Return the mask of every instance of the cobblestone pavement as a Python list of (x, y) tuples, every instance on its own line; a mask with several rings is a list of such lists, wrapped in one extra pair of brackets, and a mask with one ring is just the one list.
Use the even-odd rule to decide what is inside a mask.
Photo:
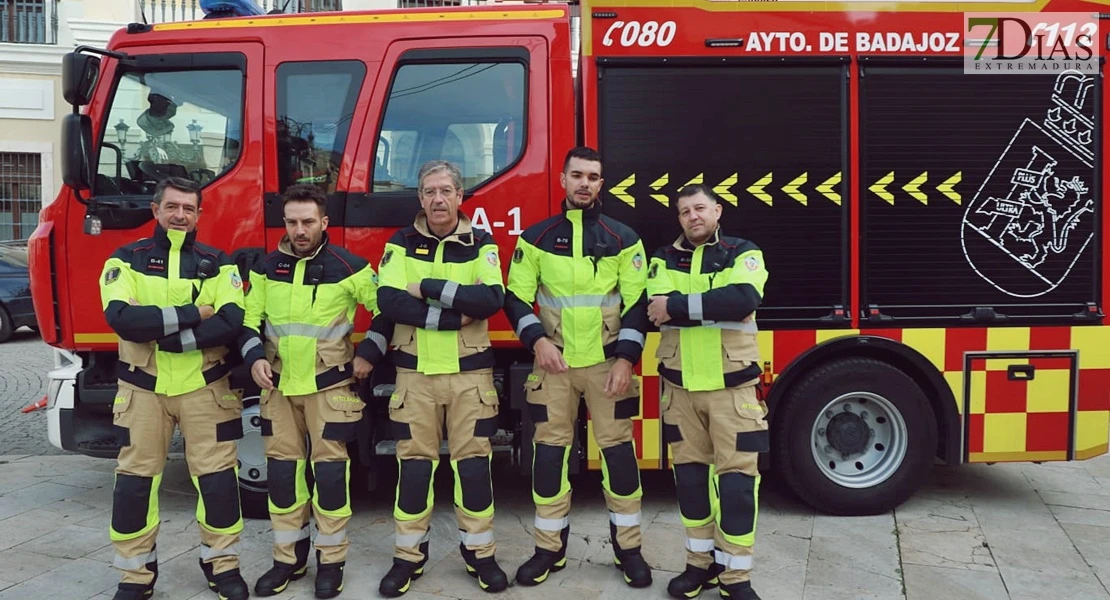
[(62, 453), (50, 444), (47, 437), (46, 412), (41, 410), (26, 414), (20, 413), (23, 408), (41, 399), (47, 393), (47, 372), (53, 368), (52, 350), (38, 335), (27, 328), (17, 330), (8, 342), (0, 344), (0, 455), (11, 454), (41, 455)]
[[(780, 491), (771, 475), (763, 480), (752, 583), (764, 600), (1110, 600), (1105, 583), (1110, 582), (1110, 456), (1075, 463), (974, 465), (936, 468), (924, 489), (891, 513), (849, 519), (818, 514)], [(107, 531), (111, 513), (113, 461), (71, 456), (0, 456), (0, 600), (110, 600), (118, 579)], [(607, 517), (597, 472), (573, 477), (574, 494), (567, 568), (536, 588), (514, 586), (498, 595), (485, 594), (464, 571), (451, 501), (451, 469), (442, 463), (437, 474), (429, 565), (404, 597), (408, 600), (517, 600), (561, 598), (620, 600), (665, 599), (667, 581), (684, 568), (684, 532), (676, 509), (673, 481), (665, 472), (644, 473), (643, 554), (655, 571), (651, 589), (629, 589), (613, 566)], [(196, 493), (183, 460), (169, 461), (160, 492), (159, 579), (153, 600), (211, 600), (198, 566), (199, 538), (195, 517)], [(355, 495), (343, 600), (379, 598), (376, 585), (390, 566), (393, 540), (391, 489)], [(531, 555), (533, 511), (528, 481), (495, 461), (497, 559), (510, 576)], [(251, 585), (270, 566), (272, 533), (268, 520), (247, 520), (241, 543), (242, 572)], [(307, 600), (313, 597), (314, 560), (305, 578), (290, 585), (278, 599)], [(703, 593), (705, 600), (719, 597), (715, 590)]]

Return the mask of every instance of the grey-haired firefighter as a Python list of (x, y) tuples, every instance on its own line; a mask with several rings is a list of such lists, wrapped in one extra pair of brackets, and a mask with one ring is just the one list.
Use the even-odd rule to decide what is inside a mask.
[[(349, 541), (346, 527), (351, 514), (347, 442), (354, 441), (364, 405), (357, 392), (357, 380), (364, 380), (385, 352), (389, 321), (377, 316), (377, 277), (368, 261), (329, 243), (327, 232), (326, 197), (317, 187), (305, 184), (292, 186), (283, 194), (283, 214), (287, 232), (276, 250), (257, 263), (252, 271), (240, 350), (262, 392), (260, 409), (266, 450), (269, 487), (269, 510), (274, 534), (273, 567), (256, 582), (255, 594), (272, 597), (306, 574), (310, 543), (309, 519), (315, 514), (316, 598), (333, 598), (341, 593)], [(349, 339), (359, 303), (374, 315), (371, 328), (356, 350)], [(304, 475), (310, 463), (316, 487), (311, 494)], [(306, 436), (310, 442), (311, 457), (306, 446)]]
[(675, 201), (683, 234), (672, 245), (658, 249), (652, 257), (648, 274), (649, 318), (662, 332), (656, 355), (663, 384), (662, 407), (664, 438), (672, 450), (679, 508), (686, 531), (687, 566), (683, 573), (669, 581), (668, 594), (679, 599), (696, 597), (702, 590), (718, 586), (721, 597), (736, 600), (759, 600), (750, 583), (758, 506), (759, 483), (758, 454), (770, 448), (765, 404), (756, 394), (760, 373), (755, 316), (768, 276), (761, 250), (751, 241), (722, 235), (718, 223), (722, 208), (712, 191), (702, 184), (683, 187)]
[(468, 572), (485, 592), (499, 592), (508, 586), (507, 576), (496, 563), (493, 530), (494, 503), (490, 468), (491, 438), (498, 430), (499, 400), (491, 374), (495, 359), (489, 338), (487, 320), (503, 307), (504, 287), (498, 248), (489, 234), (473, 228), (468, 216), (459, 212), (464, 190), (459, 168), (445, 161), (431, 161), (420, 168), (418, 189), (422, 209), (411, 226), (398, 230), (386, 244), (379, 268), (380, 282), (378, 302), (383, 314), (396, 324), (389, 357), (397, 370), (396, 391), (388, 404), (400, 464), (395, 506), (395, 550), (393, 566), (380, 582), (379, 591), (385, 597), (397, 597), (408, 591), (413, 580), (421, 576), (429, 555), (429, 530), (433, 501), (432, 477), (439, 463), (441, 432), (446, 424), (450, 463), (455, 475), (454, 504), (460, 535), (460, 549)]
[[(567, 152), (560, 180), (567, 194), (562, 213), (531, 226), (519, 237), (510, 268), (506, 312), (520, 340), (536, 354), (535, 366), (527, 381), (527, 407), (535, 425), (532, 496), (536, 505), (534, 555), (518, 569), (515, 580), (522, 585), (536, 585), (565, 566), (571, 504), (571, 488), (566, 474), (580, 398), (584, 395), (602, 458), (603, 484), (616, 563), (628, 585), (639, 588), (652, 585), (651, 569), (641, 554), (641, 487), (631, 419), (640, 413), (640, 382), (631, 370), (640, 359), (648, 325), (645, 312), (646, 258), (640, 237), (628, 227), (603, 213), (598, 197), (602, 184), (600, 156), (592, 149), (579, 147)], [(533, 303), (539, 304), (539, 317), (533, 311)]]
[(167, 453), (176, 424), (185, 440), (186, 461), (199, 495), (196, 514), (201, 536), (200, 566), (211, 587), (224, 600), (241, 600), (249, 597), (248, 588), (239, 571), (239, 536), (243, 527), (238, 490), (236, 440), (242, 438), (241, 399), (229, 389), (230, 362), (224, 359), (241, 328), (245, 312), (242, 282), (237, 268), (224, 252), (196, 241), (202, 194), (196, 184), (187, 179), (165, 178), (153, 193), (154, 236), (121, 247), (106, 261), (99, 283), (106, 322), (119, 337), (118, 389), (113, 408), (113, 423), (120, 449), (116, 471), (110, 537), (116, 552), (114, 565), (124, 572), (114, 600), (137, 600), (152, 596), (158, 573), (156, 542), (159, 529), (158, 494)]

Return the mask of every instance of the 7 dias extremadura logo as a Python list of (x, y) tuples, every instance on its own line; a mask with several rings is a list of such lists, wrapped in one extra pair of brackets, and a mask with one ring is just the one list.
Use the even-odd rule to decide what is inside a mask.
[(965, 13), (965, 30), (964, 65), (966, 74), (1023, 74), (1038, 73), (1058, 75), (1066, 71), (1076, 71), (1087, 74), (1097, 73), (1099, 58), (1097, 50), (1098, 28), (1097, 14), (1086, 13)]

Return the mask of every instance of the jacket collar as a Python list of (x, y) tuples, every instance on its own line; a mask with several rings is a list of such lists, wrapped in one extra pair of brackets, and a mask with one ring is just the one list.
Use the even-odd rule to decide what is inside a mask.
[(427, 216), (425, 211), (421, 208), (416, 217), (414, 223), (414, 227), (418, 233), (426, 237), (436, 239), (442, 242), (455, 242), (466, 246), (470, 246), (474, 245), (473, 225), (469, 217), (461, 210), (458, 213), (458, 221), (455, 231), (441, 238), (430, 231), (427, 222)]
[(194, 245), (197, 231), (196, 229), (187, 233), (175, 230), (166, 230), (162, 228), (160, 224), (156, 222), (153, 237), (157, 246), (166, 249), (176, 249), (183, 252), (191, 251)]
[(568, 200), (564, 198), (561, 204), (562, 213), (565, 217), (572, 212), (577, 212), (581, 213), (583, 221), (597, 221), (600, 217), (602, 213), (602, 203), (600, 195), (590, 207), (584, 209), (568, 207)]
[[(681, 251), (688, 252), (694, 252), (697, 247), (689, 241), (683, 232), (673, 243), (673, 247)], [(721, 229), (719, 225), (707, 241), (702, 245), (709, 246), (717, 245), (720, 241)]]
[(329, 238), (327, 232), (324, 230), (320, 244), (308, 257), (301, 257), (297, 255), (293, 248), (290, 240), (288, 234), (284, 235), (279, 242), (278, 248), (280, 252), (289, 256), (296, 260), (306, 260), (310, 261), (316, 258), (329, 244)]

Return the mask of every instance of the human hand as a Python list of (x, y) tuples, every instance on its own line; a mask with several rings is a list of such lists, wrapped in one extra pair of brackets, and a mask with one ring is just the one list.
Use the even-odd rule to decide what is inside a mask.
[(423, 296), (420, 290), (420, 283), (408, 283), (407, 290), (410, 295), (418, 299), (423, 299)]
[(251, 375), (253, 380), (261, 389), (268, 390), (274, 390), (272, 379), (272, 369), (270, 363), (264, 359), (258, 359), (253, 364), (251, 368)]
[(667, 306), (668, 296), (655, 295), (651, 297), (647, 309), (649, 319), (654, 325), (659, 326), (670, 320), (670, 316), (667, 310)]
[(546, 372), (555, 374), (564, 373), (569, 369), (559, 349), (546, 337), (542, 337), (536, 343), (534, 347), (534, 352), (536, 356), (536, 364)]
[(202, 305), (198, 307), (200, 315), (202, 321), (212, 317), (216, 312), (213, 306), (209, 305)]
[(632, 364), (626, 359), (622, 358), (618, 358), (609, 372), (604, 389), (606, 394), (612, 397), (622, 397), (628, 390), (632, 374)]
[(357, 380), (362, 381), (368, 377), (374, 366), (370, 362), (363, 358), (356, 355), (353, 360), (353, 375)]
[(466, 326), (473, 322), (474, 318), (464, 314), (461, 317), (461, 326)]

